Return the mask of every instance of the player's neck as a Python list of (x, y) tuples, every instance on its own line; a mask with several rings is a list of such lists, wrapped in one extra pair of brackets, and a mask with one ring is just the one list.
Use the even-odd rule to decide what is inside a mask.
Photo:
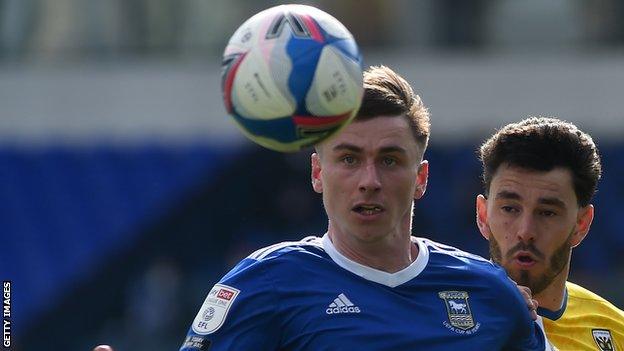
[(387, 242), (383, 240), (379, 241), (369, 242), (364, 241), (354, 236), (341, 233), (330, 225), (328, 229), (328, 234), (334, 246), (339, 253), (353, 261), (378, 270), (390, 273), (394, 273), (406, 268), (418, 257), (418, 247), (411, 240), (409, 235)]
[(569, 270), (569, 261), (568, 264), (560, 273), (551, 283), (548, 287), (538, 294), (535, 294), (533, 298), (537, 300), (539, 304), (539, 307), (547, 309), (551, 311), (558, 311), (561, 307), (565, 294), (565, 284), (568, 276)]

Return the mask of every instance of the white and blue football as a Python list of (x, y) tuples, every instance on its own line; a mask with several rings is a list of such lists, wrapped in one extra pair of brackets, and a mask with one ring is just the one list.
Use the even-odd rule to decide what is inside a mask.
[(226, 110), (249, 139), (265, 147), (282, 152), (293, 152), (314, 144), (334, 134), (354, 117), (361, 103), (363, 91), (362, 76), (362, 58), (356, 42), (345, 26), (332, 16), (314, 7), (303, 5), (281, 5), (260, 12), (243, 23), (232, 36), (223, 54), (222, 90)]

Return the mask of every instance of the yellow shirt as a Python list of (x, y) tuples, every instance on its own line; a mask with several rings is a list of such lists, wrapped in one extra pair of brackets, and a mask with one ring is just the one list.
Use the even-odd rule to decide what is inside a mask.
[(562, 308), (555, 312), (544, 309), (538, 307), (538, 312), (543, 318), (544, 327), (549, 340), (559, 351), (581, 351), (585, 350), (600, 351), (624, 351), (624, 312), (596, 294), (580, 286), (566, 281), (566, 291)]

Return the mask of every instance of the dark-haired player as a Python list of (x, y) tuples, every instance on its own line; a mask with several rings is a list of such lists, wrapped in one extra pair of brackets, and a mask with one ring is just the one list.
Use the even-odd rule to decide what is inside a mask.
[(568, 281), (572, 249), (581, 243), (589, 231), (595, 211), (591, 203), (601, 172), (601, 164), (596, 146), (591, 137), (572, 124), (555, 118), (534, 117), (505, 126), (487, 140), (480, 148), (480, 155), (483, 165), (484, 195), (477, 196), (477, 222), (482, 235), (489, 240), (491, 259), (505, 268), (510, 276), (519, 284), (528, 286), (539, 303), (538, 313), (542, 316), (548, 339), (560, 350), (624, 350), (624, 312), (594, 293)]

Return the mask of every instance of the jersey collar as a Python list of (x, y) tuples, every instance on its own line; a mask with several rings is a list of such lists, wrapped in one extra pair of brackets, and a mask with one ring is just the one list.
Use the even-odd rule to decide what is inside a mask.
[(363, 265), (348, 258), (337, 251), (330, 239), (327, 233), (322, 238), (322, 244), (325, 251), (336, 264), (345, 269), (367, 280), (391, 287), (395, 287), (411, 280), (420, 274), (425, 268), (429, 259), (429, 252), (427, 247), (420, 239), (413, 237), (411, 238), (412, 242), (418, 245), (419, 251), (417, 258), (407, 267), (400, 271), (394, 273), (390, 273), (379, 270)]
[(539, 307), (538, 306), (537, 312), (539, 315), (554, 321), (558, 320), (563, 315), (565, 311), (567, 306), (568, 294), (567, 286), (566, 285), (564, 292), (563, 300), (561, 306), (558, 310), (554, 311), (549, 310), (545, 308)]

